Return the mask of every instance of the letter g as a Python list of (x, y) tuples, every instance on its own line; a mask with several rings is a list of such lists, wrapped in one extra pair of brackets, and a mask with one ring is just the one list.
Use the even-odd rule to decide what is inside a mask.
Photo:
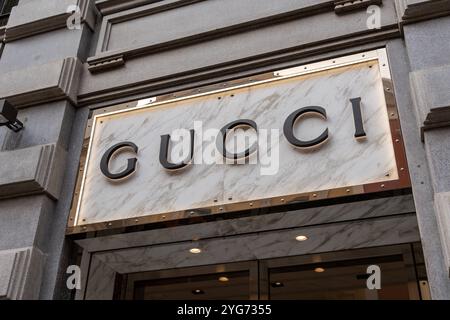
[(111, 173), (109, 169), (109, 163), (112, 156), (117, 152), (121, 150), (131, 148), (137, 155), (138, 147), (134, 143), (130, 142), (122, 142), (113, 146), (106, 151), (102, 157), (100, 164), (100, 168), (102, 173), (108, 178), (114, 180), (122, 179), (127, 177), (135, 171), (136, 167), (137, 159), (133, 158), (128, 159), (127, 168), (121, 172), (117, 173)]

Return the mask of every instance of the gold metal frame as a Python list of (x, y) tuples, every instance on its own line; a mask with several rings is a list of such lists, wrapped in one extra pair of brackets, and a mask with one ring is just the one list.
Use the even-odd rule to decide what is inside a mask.
[[(96, 110), (87, 125), (76, 188), (74, 195), (66, 233), (69, 235), (104, 230), (108, 230), (154, 223), (194, 218), (240, 211), (334, 198), (408, 188), (411, 186), (394, 92), (386, 49), (379, 49), (371, 51), (281, 70), (221, 83), (159, 96), (148, 99)], [(78, 213), (82, 195), (93, 134), (95, 127), (96, 120), (102, 117), (150, 107), (162, 106), (170, 103), (210, 95), (223, 93), (242, 88), (337, 68), (371, 61), (378, 61), (384, 88), (385, 97), (399, 178), (395, 180), (388, 180), (384, 182), (366, 184), (333, 189), (316, 191), (275, 197), (229, 204), (213, 205), (206, 207), (144, 216), (140, 217), (83, 225), (78, 225)]]

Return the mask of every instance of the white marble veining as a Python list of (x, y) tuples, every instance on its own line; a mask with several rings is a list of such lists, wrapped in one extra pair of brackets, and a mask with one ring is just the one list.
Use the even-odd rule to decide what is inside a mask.
[[(244, 88), (230, 92), (182, 101), (155, 108), (148, 108), (97, 118), (78, 216), (78, 225), (109, 221), (221, 204), (239, 202), (390, 180), (398, 178), (380, 72), (375, 61), (256, 86)], [(250, 119), (256, 122), (259, 129), (279, 129), (279, 169), (276, 175), (261, 175), (260, 164), (235, 165), (195, 164), (180, 172), (170, 173), (163, 169), (159, 162), (160, 134), (170, 134), (178, 128), (192, 129), (195, 121), (203, 121), (203, 129), (215, 128), (220, 130), (225, 124), (238, 119)], [(98, 165), (103, 154), (110, 146), (122, 141), (131, 141), (139, 146), (137, 170), (133, 176), (121, 182), (112, 182), (102, 175)], [(327, 121), (316, 119), (305, 119), (296, 129), (296, 136), (306, 139), (319, 135), (324, 128), (329, 127), (330, 140), (316, 150), (307, 152), (295, 149), (289, 144), (283, 134), (283, 124), (289, 114), (303, 106), (324, 106), (328, 117)], [(350, 98), (361, 97), (364, 123), (367, 139), (358, 142), (354, 137), (354, 123)], [(111, 164), (112, 170), (119, 170), (131, 154), (121, 154)], [(196, 140), (196, 158), (199, 154), (200, 143)]]

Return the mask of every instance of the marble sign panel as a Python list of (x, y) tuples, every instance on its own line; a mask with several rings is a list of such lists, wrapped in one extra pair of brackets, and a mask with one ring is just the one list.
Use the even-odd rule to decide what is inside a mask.
[[(397, 180), (399, 176), (384, 89), (382, 71), (377, 58), (303, 74), (276, 77), (268, 80), (184, 98), (96, 116), (94, 122), (81, 192), (78, 204), (75, 226), (155, 215), (194, 209), (217, 207), (234, 204), (252, 201), (262, 203), (264, 199)], [(243, 133), (259, 143), (259, 147), (246, 164), (215, 163), (212, 159), (220, 162), (223, 158), (215, 146), (215, 133), (227, 124), (238, 119), (253, 120), (259, 131), (249, 130)], [(161, 135), (174, 134), (178, 129), (195, 130), (194, 159), (190, 165), (180, 170), (170, 172), (160, 164)], [(299, 109), (308, 106), (320, 106), (326, 110), (326, 119), (315, 116), (301, 118), (294, 125), (294, 136), (302, 140), (313, 140), (328, 128), (328, 140), (313, 148), (296, 148), (289, 143), (283, 131), (284, 124), (289, 115)], [(126, 178), (116, 181), (107, 178), (100, 170), (101, 159), (107, 149), (123, 141), (132, 142), (139, 147), (137, 154), (130, 151), (116, 153), (108, 164), (110, 172), (119, 172), (125, 168), (129, 158), (137, 158), (136, 172)], [(350, 99), (361, 97), (362, 120), (366, 136), (362, 139), (355, 138), (355, 116)], [(171, 141), (169, 160), (176, 162), (188, 155), (180, 151), (181, 142)], [(227, 148), (233, 148), (233, 139), (227, 139)], [(184, 146), (189, 146), (189, 139), (184, 139)], [(264, 144), (266, 130), (270, 135)]]

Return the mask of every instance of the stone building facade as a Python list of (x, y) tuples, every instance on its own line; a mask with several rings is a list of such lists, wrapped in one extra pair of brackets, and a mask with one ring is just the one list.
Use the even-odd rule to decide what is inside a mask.
[[(432, 299), (450, 299), (450, 45), (450, 0), (282, 0), (20, 0), (5, 17), (5, 25), (1, 28), (0, 97), (16, 108), (24, 129), (17, 133), (0, 126), (0, 299), (110, 299), (124, 297), (116, 291), (117, 283), (124, 280), (119, 275), (233, 262), (237, 262), (421, 242), (430, 294)], [(92, 115), (103, 109), (124, 108), (140, 100), (203, 87), (296, 66), (379, 49), (386, 49), (412, 187), (395, 192), (380, 192), (370, 196), (342, 198), (338, 201), (320, 202), (261, 213), (253, 211), (218, 219), (188, 220), (178, 224), (159, 224), (72, 233), (67, 228), (77, 191), (77, 186), (87, 130)], [(295, 228), (328, 236), (322, 244), (293, 250), (276, 235)], [(81, 269), (81, 290), (69, 290), (66, 286), (68, 265), (79, 265)], [(193, 261), (182, 256), (193, 243), (209, 248), (215, 255)], [(344, 242), (338, 236), (351, 229), (351, 235)], [(267, 243), (267, 251), (258, 250), (257, 243)], [(277, 240), (284, 250), (270, 247)]]

